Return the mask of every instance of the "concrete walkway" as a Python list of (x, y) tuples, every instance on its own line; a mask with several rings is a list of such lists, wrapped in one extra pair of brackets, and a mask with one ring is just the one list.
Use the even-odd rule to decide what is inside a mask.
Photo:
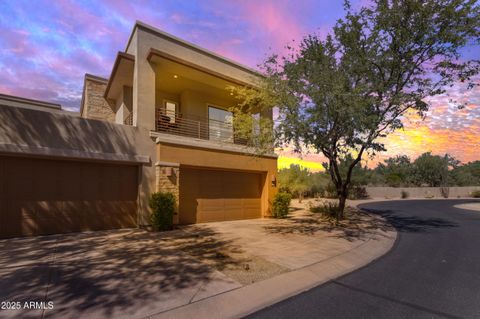
[(476, 203), (467, 203), (456, 205), (453, 207), (464, 209), (478, 211), (480, 211), (480, 203), (478, 202), (474, 202)]
[[(387, 252), (393, 244), (397, 233), (382, 220), (368, 214), (357, 214), (347, 223), (339, 227), (306, 210), (305, 202), (292, 206), (292, 217), (284, 220), (262, 219), (192, 225), (166, 233), (150, 233), (136, 229), (0, 240), (0, 301), (20, 302), (22, 309), (0, 310), (0, 318), (53, 318), (76, 317), (101, 318), (190, 318), (221, 318), (240, 317), (358, 268)], [(25, 302), (53, 302), (53, 309), (25, 309)]]

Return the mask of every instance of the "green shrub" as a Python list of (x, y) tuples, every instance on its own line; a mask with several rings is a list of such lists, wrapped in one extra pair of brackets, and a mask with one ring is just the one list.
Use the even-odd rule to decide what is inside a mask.
[(471, 197), (478, 198), (480, 198), (480, 190), (476, 190), (471, 193)]
[(326, 186), (324, 190), (324, 197), (327, 198), (338, 198), (338, 196), (336, 188), (334, 184), (330, 181)]
[(278, 192), (274, 197), (273, 202), (273, 217), (278, 218), (284, 218), (288, 215), (290, 203), (292, 197), (290, 194), (282, 192)]
[(355, 185), (350, 189), (348, 198), (352, 200), (364, 199), (368, 199), (369, 197), (365, 187), (360, 185)]
[(404, 199), (405, 199), (409, 197), (409, 193), (407, 191), (403, 190), (401, 192), (401, 198)]
[(149, 203), (150, 208), (152, 209), (151, 218), (152, 225), (156, 231), (172, 230), (173, 222), (173, 216), (175, 209), (176, 203), (175, 196), (171, 193), (167, 192), (163, 193), (162, 192), (152, 193)]
[(330, 218), (336, 218), (339, 208), (338, 202), (332, 202), (326, 201), (321, 204), (316, 206), (311, 206), (309, 210), (313, 213), (320, 213), (324, 216)]

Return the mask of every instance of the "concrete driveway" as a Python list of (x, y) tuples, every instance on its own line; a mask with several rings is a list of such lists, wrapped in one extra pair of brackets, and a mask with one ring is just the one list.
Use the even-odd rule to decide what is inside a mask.
[[(0, 318), (34, 318), (51, 317), (122, 318), (143, 317), (188, 303), (200, 298), (239, 287), (238, 283), (201, 261), (188, 251), (194, 247), (191, 242), (197, 240), (178, 231), (161, 234), (151, 233), (140, 230), (118, 230), (112, 231), (49, 236), (32, 238), (0, 240), (0, 301), (21, 302), (21, 310), (0, 310)], [(23, 303), (31, 301), (44, 302), (53, 301), (53, 309), (26, 310)], [(216, 250), (229, 243), (216, 240), (211, 243), (210, 250)], [(209, 238), (214, 234), (202, 231), (203, 238)]]
[(4, 304), (8, 308), (14, 306), (22, 309), (0, 310), (0, 318), (57, 318), (61, 317), (116, 318), (141, 318), (157, 314), (285, 273), (353, 250), (375, 236), (386, 234), (390, 230), (382, 221), (369, 215), (360, 214), (352, 224), (339, 227), (306, 212), (301, 205), (293, 208), (293, 218), (282, 220), (261, 219), (193, 225), (169, 232), (155, 233), (134, 229), (0, 240), (0, 301), (16, 303)]

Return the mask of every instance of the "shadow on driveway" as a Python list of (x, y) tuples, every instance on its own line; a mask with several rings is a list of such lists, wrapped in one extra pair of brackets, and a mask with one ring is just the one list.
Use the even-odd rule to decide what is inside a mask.
[(318, 213), (311, 213), (306, 215), (296, 216), (284, 220), (274, 225), (264, 226), (265, 230), (271, 233), (286, 234), (313, 235), (320, 232), (326, 233), (328, 237), (338, 238), (347, 240), (351, 242), (359, 240), (363, 240), (369, 238), (374, 234), (378, 234), (378, 230), (385, 232), (393, 230), (392, 226), (381, 219), (359, 211), (355, 211), (347, 214), (347, 218), (338, 223), (334, 220), (326, 218)]
[[(222, 252), (230, 246), (230, 242), (219, 240), (214, 231), (205, 228), (193, 233), (187, 233), (179, 230), (166, 233), (150, 233), (140, 230), (126, 230), (12, 239), (0, 241), (0, 301), (54, 301), (54, 309), (45, 311), (47, 315), (58, 317), (78, 317), (91, 311), (100, 317), (113, 316), (128, 316), (136, 314), (148, 315), (150, 311), (159, 311), (152, 306), (160, 301), (166, 306), (177, 306), (172, 303), (184, 294), (188, 303), (193, 286), (197, 290), (208, 282), (214, 273), (214, 269), (202, 261), (209, 260), (219, 268), (238, 262)], [(38, 317), (39, 311), (30, 313), (24, 312), (0, 312), (0, 318), (11, 313), (13, 318), (20, 315), (24, 318)]]

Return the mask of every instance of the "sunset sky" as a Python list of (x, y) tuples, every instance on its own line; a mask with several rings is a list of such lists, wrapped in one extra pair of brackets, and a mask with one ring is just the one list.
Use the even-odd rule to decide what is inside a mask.
[[(342, 1), (321, 0), (271, 1), (263, 0), (229, 1), (225, 0), (201, 1), (122, 1), (116, 0), (54, 1), (1, 0), (0, 8), (0, 93), (15, 95), (60, 103), (65, 109), (79, 110), (84, 73), (89, 73), (105, 77), (109, 76), (117, 51), (124, 50), (135, 20), (139, 20), (251, 67), (256, 67), (267, 55), (277, 52), (282, 53), (286, 44), (309, 33), (318, 33), (321, 37), (330, 32), (335, 21), (343, 15)], [(438, 96), (431, 100), (433, 106), (425, 122), (413, 116), (406, 120), (405, 131), (399, 131), (385, 141), (388, 151), (371, 161), (370, 165), (384, 158), (401, 154), (414, 158), (427, 150), (437, 154), (449, 153), (464, 162), (480, 160), (480, 87), (467, 91), (459, 84), (450, 89), (449, 96)], [(281, 152), (279, 163), (280, 168), (293, 163), (299, 163), (314, 170), (321, 169), (322, 157), (309, 153), (301, 158), (287, 149)], [(480, 47), (468, 47), (463, 52), (463, 58), (480, 59)], [(469, 103), (464, 109), (458, 110), (448, 101), (452, 98)], [(353, 1), (354, 7), (361, 3)]]

